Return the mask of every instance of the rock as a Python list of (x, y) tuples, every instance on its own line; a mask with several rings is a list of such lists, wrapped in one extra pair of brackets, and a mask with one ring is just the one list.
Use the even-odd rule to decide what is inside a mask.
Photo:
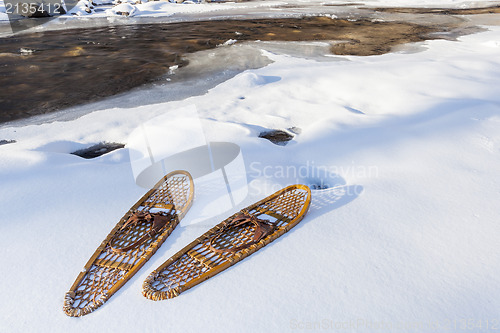
[(292, 140), (294, 136), (291, 134), (285, 131), (281, 130), (271, 130), (269, 131), (265, 131), (260, 133), (258, 137), (267, 139), (273, 143), (277, 145), (285, 146), (288, 142), (288, 141)]
[(64, 53), (63, 56), (72, 57), (81, 56), (84, 52), (84, 48), (81, 46), (77, 46)]
[(102, 142), (87, 148), (78, 150), (74, 152), (70, 153), (79, 156), (83, 158), (90, 159), (95, 158), (115, 150), (119, 149), (124, 148), (125, 145), (120, 143), (114, 143)]

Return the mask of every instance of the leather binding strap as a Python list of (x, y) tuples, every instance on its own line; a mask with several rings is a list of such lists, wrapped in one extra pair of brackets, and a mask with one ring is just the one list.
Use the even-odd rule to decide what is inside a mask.
[(170, 216), (166, 216), (159, 213), (150, 213), (134, 212), (118, 231), (115, 236), (119, 234), (119, 232), (125, 230), (127, 227), (136, 225), (136, 224), (144, 221), (151, 222), (152, 220), (152, 225), (150, 230), (142, 237), (132, 244), (128, 246), (121, 248), (117, 248), (113, 246), (114, 237), (109, 243), (112, 251), (118, 253), (125, 252), (138, 247), (150, 238), (152, 238), (161, 231), (170, 220), (171, 218)]
[[(247, 248), (256, 243), (257, 243), (275, 230), (276, 226), (267, 220), (259, 219), (253, 215), (249, 214), (247, 211), (243, 210), (231, 220), (227, 222), (219, 232), (211, 238), (209, 246), (212, 251), (220, 253), (225, 252), (235, 253), (243, 249)], [(250, 242), (231, 248), (227, 248), (219, 249), (214, 247), (214, 244), (217, 239), (221, 237), (229, 230), (249, 223), (254, 224), (255, 230), (253, 238)]]

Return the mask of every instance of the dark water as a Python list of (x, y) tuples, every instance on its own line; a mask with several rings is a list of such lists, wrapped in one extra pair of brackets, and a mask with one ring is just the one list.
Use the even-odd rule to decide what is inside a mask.
[(158, 80), (174, 65), (183, 66), (187, 64), (182, 55), (202, 50), (212, 48), (230, 39), (241, 41), (254, 40), (306, 41), (313, 40), (341, 40), (346, 42), (332, 46), (332, 53), (339, 54), (372, 55), (389, 52), (392, 46), (403, 43), (420, 41), (429, 38), (428, 33), (446, 29), (400, 22), (374, 22), (367, 20), (351, 21), (318, 17), (311, 17), (302, 19), (276, 19), (215, 21), (121, 26), (47, 32), (4, 38), (0, 38), (0, 123), (45, 113), (88, 102), (129, 90), (140, 85)]

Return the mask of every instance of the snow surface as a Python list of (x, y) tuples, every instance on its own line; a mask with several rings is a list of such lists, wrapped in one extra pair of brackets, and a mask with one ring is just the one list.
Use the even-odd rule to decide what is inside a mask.
[[(456, 41), (431, 40), (401, 52), (371, 57), (337, 56), (310, 59), (266, 51), (261, 54), (273, 62), (264, 68), (248, 70), (198, 96), (175, 101), (144, 105), (114, 106), (108, 101), (92, 104), (93, 112), (71, 120), (0, 127), (0, 140), (14, 140), (18, 142), (0, 146), (0, 233), (2, 278), (0, 286), (0, 332), (168, 331), (173, 332), (285, 332), (289, 331), (432, 332), (488, 331), (497, 331), (500, 324), (500, 253), (498, 249), (500, 182), (500, 27), (488, 27), (488, 31), (463, 37)], [(146, 191), (135, 184), (127, 147), (89, 161), (68, 153), (102, 141), (127, 143), (128, 136), (143, 123), (168, 112), (195, 105), (209, 141), (231, 141), (241, 146), (249, 183), (249, 195), (239, 209), (292, 182), (327, 183), (330, 189), (314, 191), (312, 206), (305, 219), (291, 232), (230, 269), (171, 300), (152, 302), (141, 296), (141, 284), (148, 274), (181, 248), (236, 209), (197, 223), (189, 213), (152, 259), (115, 295), (97, 311), (80, 319), (69, 318), (62, 312), (63, 297), (87, 260), (125, 211)], [(301, 128), (288, 146), (278, 146), (257, 137), (261, 129)], [(210, 52), (242, 48), (266, 48), (264, 44), (255, 43), (250, 45), (227, 45)], [(197, 188), (194, 207), (209, 196), (207, 189)]]
[[(210, 3), (197, 0), (180, 3), (165, 1), (144, 1), (122, 0), (133, 7), (134, 14), (126, 17), (147, 17), (151, 18), (164, 17), (175, 17), (179, 16), (185, 19), (185, 15), (201, 14), (215, 15), (218, 11), (220, 15), (229, 15), (235, 11), (241, 11), (240, 14), (247, 15), (252, 11), (254, 15), (261, 16), (276, 10), (285, 11), (287, 7), (298, 7), (302, 13), (313, 8), (321, 8), (325, 12), (330, 12), (342, 7), (334, 7), (341, 5), (364, 7), (434, 7), (457, 8), (472, 8), (476, 7), (498, 5), (499, 1), (492, 0), (474, 1), (452, 0), (371, 0), (367, 1), (345, 0), (263, 0), (236, 2)], [(121, 10), (112, 10), (112, 5), (93, 7), (89, 0), (80, 0), (76, 6), (58, 19), (64, 20), (73, 19), (77, 20), (81, 17), (104, 18), (118, 16), (122, 17), (122, 14), (116, 14)], [(0, 21), (8, 21), (3, 0), (0, 0)], [(97, 5), (110, 4), (111, 0), (94, 1)], [(88, 12), (84, 9), (94, 7)], [(289, 13), (296, 12), (291, 8)], [(333, 7), (325, 7), (325, 5), (333, 5)], [(113, 1), (119, 6), (118, 0)], [(97, 11), (96, 8), (104, 9)]]

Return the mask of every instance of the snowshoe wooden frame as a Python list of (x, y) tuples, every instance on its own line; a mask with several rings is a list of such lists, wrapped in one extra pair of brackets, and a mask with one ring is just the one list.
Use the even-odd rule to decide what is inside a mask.
[[(304, 185), (291, 185), (233, 215), (209, 230), (181, 250), (150, 274), (143, 283), (143, 296), (154, 301), (172, 298), (221, 272), (242, 260), (287, 232), (301, 221), (309, 208), (311, 197), (310, 188)], [(273, 224), (272, 230), (264, 226)]]
[[(68, 316), (76, 317), (85, 315), (92, 312), (99, 307), (131, 278), (151, 257), (163, 243), (178, 224), (192, 205), (194, 193), (194, 184), (191, 175), (185, 171), (173, 171), (165, 176), (133, 206), (127, 212), (97, 249), (85, 266), (70, 289), (66, 294), (63, 309)], [(153, 219), (136, 219), (137, 214), (149, 214), (168, 222), (158, 228)], [(116, 250), (111, 243), (120, 245), (123, 250)]]

